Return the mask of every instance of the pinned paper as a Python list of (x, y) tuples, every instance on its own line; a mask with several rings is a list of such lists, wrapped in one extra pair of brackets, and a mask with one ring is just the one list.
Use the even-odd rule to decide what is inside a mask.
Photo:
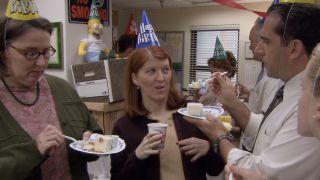
[(142, 21), (139, 27), (139, 32), (137, 41), (137, 45), (136, 48), (144, 48), (150, 46), (160, 46), (160, 44), (158, 39), (153, 28), (153, 27), (148, 18), (145, 10), (143, 10)]

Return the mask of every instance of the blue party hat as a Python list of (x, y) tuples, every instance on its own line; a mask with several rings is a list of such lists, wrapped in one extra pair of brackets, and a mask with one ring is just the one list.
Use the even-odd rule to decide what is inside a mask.
[(227, 58), (226, 53), (218, 37), (217, 35), (216, 40), (214, 52), (213, 58), (217, 60), (226, 60)]
[(149, 21), (146, 13), (144, 9), (143, 11), (142, 20), (140, 25), (139, 27), (139, 31), (136, 48), (144, 48), (150, 46), (160, 46), (160, 45), (159, 41), (151, 24), (150, 21)]

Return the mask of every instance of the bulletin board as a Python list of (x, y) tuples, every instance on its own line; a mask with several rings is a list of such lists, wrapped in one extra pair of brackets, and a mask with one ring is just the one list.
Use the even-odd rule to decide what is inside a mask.
[(168, 53), (172, 60), (172, 64), (173, 70), (175, 74), (177, 89), (181, 90), (183, 86), (183, 72), (184, 50), (184, 32), (182, 31), (160, 31), (156, 33), (160, 43), (161, 47), (163, 47)]
[(63, 67), (63, 46), (62, 27), (62, 23), (60, 22), (53, 22), (52, 24), (53, 28), (53, 32), (52, 33), (50, 42), (52, 46), (56, 51), (56, 53), (52, 56), (50, 58), (48, 64), (48, 68), (51, 69), (62, 69)]

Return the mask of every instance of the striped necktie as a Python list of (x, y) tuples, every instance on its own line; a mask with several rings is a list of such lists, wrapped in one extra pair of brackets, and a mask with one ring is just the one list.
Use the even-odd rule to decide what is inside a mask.
[[(283, 100), (284, 84), (276, 93), (266, 112), (265, 111), (264, 116), (261, 122), (258, 130), (256, 136), (258, 136), (259, 133), (263, 124), (265, 121), (265, 120), (268, 116), (273, 110), (275, 108), (280, 104)], [(256, 142), (255, 142), (252, 150), (249, 150), (245, 148), (246, 147), (242, 145), (243, 149), (252, 153), (254, 149)], [(257, 137), (255, 138), (257, 139)]]
[(260, 82), (263, 76), (264, 72), (264, 68), (262, 65), (262, 68), (258, 76), (256, 83), (256, 85)]
[(260, 126), (261, 126), (264, 121), (267, 117), (273, 110), (276, 106), (277, 106), (283, 101), (283, 97), (284, 85), (276, 92), (276, 94), (274, 98), (270, 104), (267, 110), (264, 114), (264, 117), (262, 122)]

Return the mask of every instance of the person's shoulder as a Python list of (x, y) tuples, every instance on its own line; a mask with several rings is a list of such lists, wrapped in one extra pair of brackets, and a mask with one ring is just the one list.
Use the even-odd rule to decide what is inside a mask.
[(45, 74), (45, 76), (46, 80), (50, 83), (51, 82), (63, 84), (66, 84), (70, 85), (69, 82), (66, 81), (66, 80), (59, 77), (47, 74)]
[(142, 124), (146, 124), (150, 122), (148, 121), (152, 122), (150, 120), (143, 116), (138, 116), (130, 117), (126, 112), (126, 114), (119, 118), (116, 122), (117, 125), (124, 126), (130, 126)]
[(113, 129), (118, 131), (122, 131), (122, 132), (134, 130), (137, 128), (142, 127), (146, 127), (147, 122), (148, 123), (146, 119), (142, 117), (131, 117), (127, 114), (126, 114), (121, 117), (115, 122), (114, 127)]
[(45, 74), (45, 77), (48, 83), (51, 88), (60, 88), (65, 90), (70, 89), (74, 90), (74, 89), (71, 84), (64, 79), (62, 79), (62, 78), (51, 75)]
[(117, 120), (115, 124), (117, 126), (126, 126), (129, 122), (130, 124), (131, 118), (127, 115), (129, 114), (125, 114)]

